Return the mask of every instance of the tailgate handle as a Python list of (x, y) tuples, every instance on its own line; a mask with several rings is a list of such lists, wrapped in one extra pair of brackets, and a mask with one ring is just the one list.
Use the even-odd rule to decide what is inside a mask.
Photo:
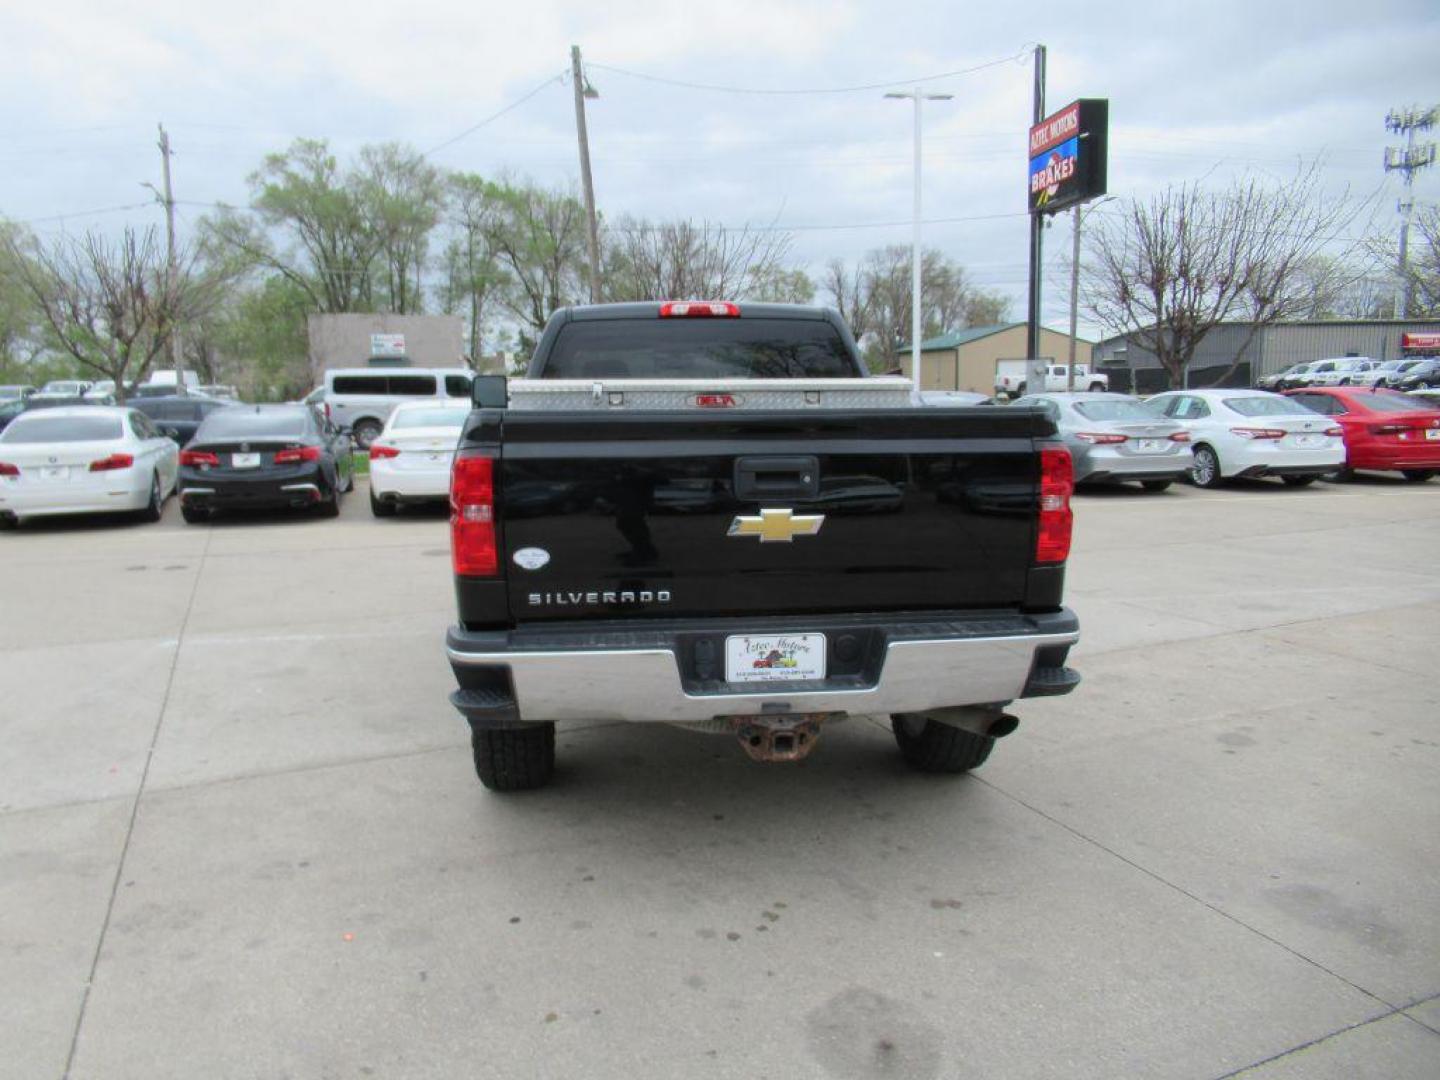
[(757, 457), (737, 458), (734, 472), (734, 495), (739, 500), (787, 499), (814, 499), (819, 494), (819, 473), (818, 458), (811, 456)]

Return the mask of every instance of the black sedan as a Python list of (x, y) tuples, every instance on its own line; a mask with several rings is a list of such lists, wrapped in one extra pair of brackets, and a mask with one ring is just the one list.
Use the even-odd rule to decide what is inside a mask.
[(218, 510), (308, 507), (327, 517), (338, 516), (340, 495), (353, 487), (352, 443), (348, 432), (338, 429), (311, 407), (303, 404), (237, 405), (216, 409), (203, 420), (193, 440), (181, 451), (178, 485), (184, 521), (198, 524)]
[(170, 395), (139, 397), (127, 400), (127, 405), (147, 415), (161, 431), (183, 447), (192, 440), (202, 422), (210, 413), (233, 404), (193, 395)]

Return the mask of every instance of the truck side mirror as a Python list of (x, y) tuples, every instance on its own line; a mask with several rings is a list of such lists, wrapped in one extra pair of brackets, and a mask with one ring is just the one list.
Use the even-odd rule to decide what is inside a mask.
[(505, 375), (476, 375), (472, 382), (472, 402), (477, 408), (506, 408), (508, 401), (508, 381)]

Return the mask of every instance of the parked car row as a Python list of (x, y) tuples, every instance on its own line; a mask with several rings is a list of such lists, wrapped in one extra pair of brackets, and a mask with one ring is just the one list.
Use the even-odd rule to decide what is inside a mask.
[[(132, 513), (158, 521), (166, 498), (177, 493), (186, 523), (202, 523), (219, 511), (308, 507), (326, 517), (338, 516), (341, 497), (354, 487), (353, 433), (308, 404), (232, 405), (191, 396), (140, 399), (130, 406), (70, 405), (23, 410), (0, 433), (0, 525), (55, 514)], [(1053, 420), (1072, 457), (1076, 484), (1137, 481), (1149, 491), (1163, 491), (1180, 478), (1210, 489), (1232, 478), (1277, 477), (1290, 486), (1303, 486), (1326, 474), (1346, 478), (1358, 469), (1400, 471), (1409, 481), (1426, 481), (1440, 471), (1440, 390), (1404, 395), (1386, 388), (1313, 387), (1280, 394), (1244, 389), (1176, 390), (1147, 399), (1102, 392), (1033, 394), (1019, 398), (1008, 407), (1037, 407)], [(447, 499), (455, 450), (470, 404), (445, 397), (405, 402), (394, 408), (368, 448), (371, 512), (389, 518), (404, 504)], [(929, 408), (986, 404), (986, 398), (958, 393), (921, 395)]]
[(1363, 357), (1347, 357), (1294, 364), (1280, 372), (1262, 377), (1256, 383), (1260, 389), (1278, 391), (1311, 387), (1346, 386), (1381, 387), (1404, 390), (1440, 387), (1440, 358), (1404, 358), (1381, 361)]
[(1337, 386), (1290, 391), (1282, 395), (1259, 390), (1231, 389), (1177, 390), (1142, 399), (1120, 394), (1038, 394), (1019, 398), (1012, 406), (1036, 406), (1052, 418), (1072, 455), (1076, 484), (1139, 481), (1147, 490), (1160, 491), (1184, 476), (1200, 487), (1213, 488), (1232, 478), (1276, 477), (1289, 486), (1304, 486), (1327, 474), (1346, 479), (1358, 469), (1400, 472), (1407, 480), (1423, 482), (1440, 471), (1440, 390), (1406, 394), (1386, 389)]
[[(31, 517), (87, 513), (140, 513), (147, 520), (158, 520), (165, 500), (176, 493), (186, 523), (205, 523), (217, 512), (288, 508), (311, 509), (325, 517), (338, 516), (341, 497), (354, 488), (355, 449), (349, 427), (334, 424), (317, 409), (303, 404), (231, 405), (188, 397), (142, 399), (126, 407), (82, 405), (23, 411), (0, 435), (0, 524), (11, 525)], [(444, 399), (409, 402), (396, 408), (369, 449), (371, 511), (377, 517), (393, 516), (400, 505), (448, 499), (451, 465), (469, 404)]]

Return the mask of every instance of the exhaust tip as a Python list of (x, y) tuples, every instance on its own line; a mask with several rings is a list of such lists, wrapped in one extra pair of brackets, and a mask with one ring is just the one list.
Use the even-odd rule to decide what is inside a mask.
[(1018, 728), (1019, 722), (1018, 718), (1012, 715), (1002, 713), (987, 727), (986, 734), (994, 738), (1002, 738), (1012, 733)]

